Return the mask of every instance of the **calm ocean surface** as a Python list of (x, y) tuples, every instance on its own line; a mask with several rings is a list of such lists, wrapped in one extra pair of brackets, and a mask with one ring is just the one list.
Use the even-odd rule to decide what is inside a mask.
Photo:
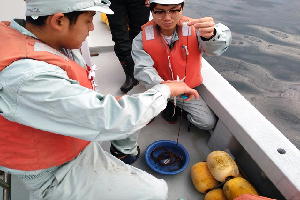
[(300, 149), (300, 10), (300, 0), (228, 0), (224, 1), (202, 0), (186, 0), (184, 14), (194, 18), (208, 16), (214, 17), (216, 23), (220, 22), (226, 25), (231, 29), (233, 38), (230, 48), (221, 57), (205, 57), (210, 64), (225, 78), (272, 123), (294, 144)]

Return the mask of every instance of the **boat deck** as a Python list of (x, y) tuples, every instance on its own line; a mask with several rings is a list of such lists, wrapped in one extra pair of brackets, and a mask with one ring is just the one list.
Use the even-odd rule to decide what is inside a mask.
[[(188, 132), (188, 122), (184, 119), (179, 119), (176, 124), (170, 124), (167, 122), (159, 115), (148, 125), (141, 130), (139, 141), (140, 148), (142, 153), (141, 158), (133, 165), (148, 172), (159, 178), (163, 178), (167, 181), (169, 188), (169, 200), (176, 200), (182, 198), (186, 200), (198, 200), (202, 197), (201, 193), (197, 192), (192, 184), (190, 176), (190, 168), (194, 163), (205, 160), (207, 155), (210, 151), (207, 145), (207, 143), (210, 133), (206, 131), (200, 130), (193, 126)], [(179, 140), (177, 141), (184, 146), (188, 151), (190, 155), (190, 163), (186, 170), (179, 174), (175, 175), (162, 175), (152, 171), (146, 164), (144, 158), (144, 152), (148, 145), (157, 140), (172, 140), (176, 141), (179, 129), (180, 126)], [(101, 54), (97, 57), (93, 57), (94, 63), (101, 63), (100, 69), (96, 71), (98, 76), (97, 81), (98, 86), (103, 93), (110, 93), (119, 95), (119, 87), (123, 82), (125, 77), (121, 67), (116, 58), (113, 52), (106, 52)], [(144, 91), (144, 88), (140, 84), (128, 93), (130, 94)], [(109, 144), (104, 144), (104, 148), (108, 149)], [(113, 83), (106, 85), (113, 80)]]

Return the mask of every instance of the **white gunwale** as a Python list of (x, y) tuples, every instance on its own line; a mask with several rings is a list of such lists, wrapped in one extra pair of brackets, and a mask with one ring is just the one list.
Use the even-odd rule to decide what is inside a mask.
[[(286, 199), (293, 200), (300, 200), (300, 151), (269, 121), (231, 85), (203, 58), (203, 67), (202, 71), (204, 79), (203, 88), (201, 95), (223, 123), (233, 136), (243, 147), (264, 172)], [(284, 155), (278, 152), (284, 150)]]

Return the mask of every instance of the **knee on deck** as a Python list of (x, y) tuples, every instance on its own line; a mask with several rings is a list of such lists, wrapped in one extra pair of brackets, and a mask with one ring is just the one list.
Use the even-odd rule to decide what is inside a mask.
[(188, 114), (187, 117), (188, 120), (194, 125), (200, 129), (206, 130), (210, 130), (214, 128), (217, 121), (217, 119), (215, 115), (208, 115), (204, 117), (201, 118), (193, 116), (190, 114)]

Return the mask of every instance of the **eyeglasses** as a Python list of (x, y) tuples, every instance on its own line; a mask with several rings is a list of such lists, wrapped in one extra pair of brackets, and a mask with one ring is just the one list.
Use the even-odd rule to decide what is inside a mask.
[(179, 12), (181, 12), (182, 8), (178, 9), (164, 10), (153, 10), (153, 14), (157, 16), (159, 18), (161, 18), (167, 15), (168, 14), (170, 14), (171, 17), (173, 17), (177, 15), (178, 15)]

